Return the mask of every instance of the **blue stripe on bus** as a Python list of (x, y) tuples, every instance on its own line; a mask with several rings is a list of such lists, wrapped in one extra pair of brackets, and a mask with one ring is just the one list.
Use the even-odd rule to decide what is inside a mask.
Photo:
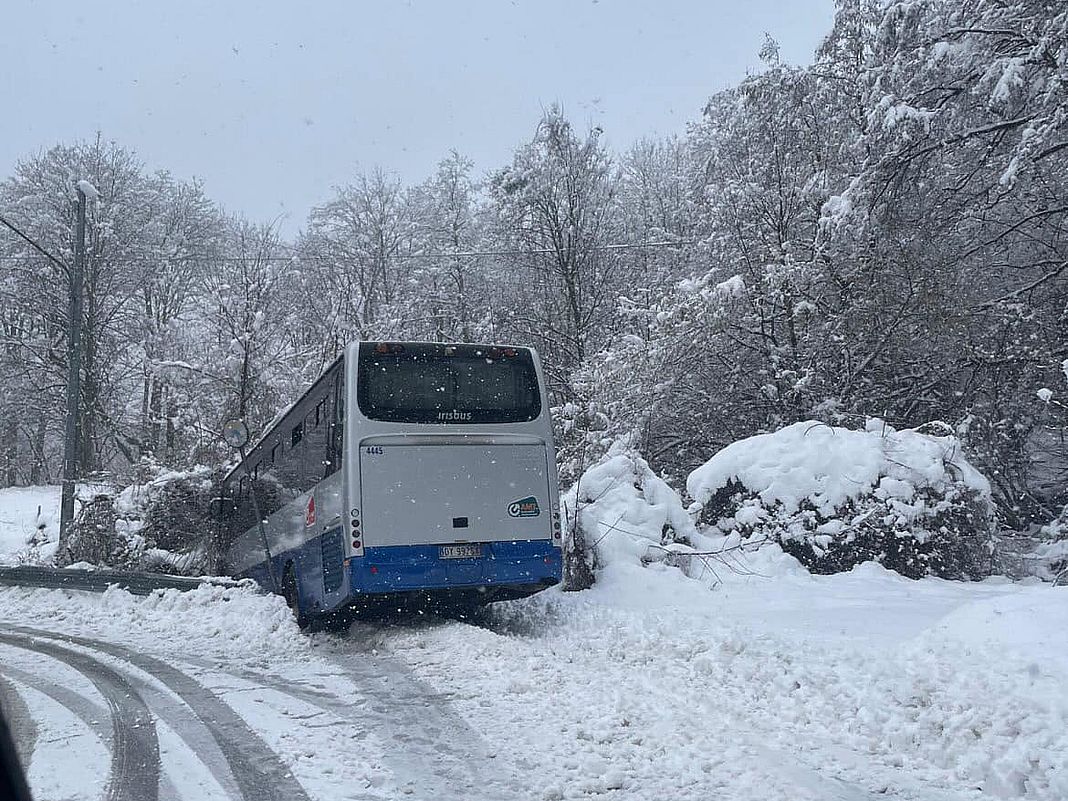
[(363, 558), (352, 558), (349, 562), (350, 587), (352, 595), (506, 584), (534, 584), (560, 581), (562, 568), (560, 550), (547, 540), (503, 541), (482, 543), (482, 557), (467, 559), (441, 559), (439, 545), (372, 547), (365, 549)]
[[(300, 547), (272, 555), (276, 573), (280, 580), (286, 563), (293, 562), (297, 574), (300, 605), (305, 611), (324, 612), (342, 605), (353, 597), (411, 591), (502, 585), (544, 585), (559, 582), (562, 576), (561, 549), (547, 540), (519, 541), (502, 541), (482, 543), (482, 557), (469, 559), (441, 559), (439, 545), (368, 547), (362, 557), (352, 557), (344, 561), (342, 533), (340, 527), (303, 543)], [(271, 586), (265, 561), (242, 572), (242, 577), (252, 578), (267, 588)], [(348, 579), (347, 591), (343, 588), (346, 571)]]

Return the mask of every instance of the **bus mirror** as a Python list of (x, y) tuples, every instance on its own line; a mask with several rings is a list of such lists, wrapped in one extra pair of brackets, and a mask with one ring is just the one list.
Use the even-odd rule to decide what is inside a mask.
[(239, 450), (245, 447), (249, 440), (249, 432), (245, 423), (239, 419), (230, 419), (224, 425), (222, 431), (222, 435), (225, 442), (234, 450)]

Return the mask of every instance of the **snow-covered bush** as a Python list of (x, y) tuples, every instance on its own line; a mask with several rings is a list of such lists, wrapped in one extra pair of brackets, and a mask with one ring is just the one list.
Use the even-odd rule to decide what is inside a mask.
[(157, 468), (149, 468), (154, 475), (115, 494), (99, 495), (84, 504), (72, 526), (66, 559), (68, 563), (85, 562), (96, 565), (127, 569), (196, 574), (206, 572), (206, 556), (202, 542), (210, 524), (208, 508), (215, 489), (214, 474), (208, 467), (198, 467), (184, 473)]
[(70, 525), (66, 553), (59, 557), (62, 563), (87, 563), (95, 565), (126, 566), (139, 560), (144, 548), (143, 539), (117, 536), (117, 519), (113, 497), (107, 494), (99, 494), (83, 502), (77, 515)]
[(671, 555), (690, 551), (697, 540), (701, 539), (677, 492), (653, 472), (645, 460), (623, 440), (612, 445), (604, 457), (585, 472), (563, 497), (566, 523), (565, 551), (567, 572), (565, 580), (569, 587), (578, 588), (592, 584), (594, 570), (599, 566), (616, 561), (644, 562), (667, 560)]
[(1029, 556), (1034, 573), (1041, 578), (1059, 583), (1068, 583), (1068, 506), (1066, 506), (1054, 520), (1039, 530), (1039, 542)]
[(815, 573), (843, 572), (864, 561), (874, 561), (909, 577), (975, 578), (990, 573), (994, 524), (989, 482), (965, 460), (959, 441), (940, 423), (900, 432), (878, 420), (870, 420), (863, 432), (807, 421), (730, 444), (688, 476), (687, 489), (694, 502), (689, 510), (709, 534), (738, 534), (744, 539), (771, 539)]

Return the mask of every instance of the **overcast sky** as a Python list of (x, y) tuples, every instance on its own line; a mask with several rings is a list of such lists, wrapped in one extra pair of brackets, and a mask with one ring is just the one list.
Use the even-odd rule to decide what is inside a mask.
[(832, 22), (833, 0), (417, 0), (387, 2), (270, 0), (92, 0), (4, 0), (0, 17), (0, 177), (9, 175), (18, 159), (55, 144), (101, 134), (135, 150), (150, 168), (165, 168), (182, 177), (201, 177), (211, 198), (258, 221), (285, 215), (284, 227), (290, 234), (302, 226), (308, 211), (357, 170), (379, 165), (410, 182), (422, 180), (451, 148), (470, 156), (481, 172), (506, 163), (514, 146), (530, 137), (542, 108), (558, 101), (578, 126), (601, 125), (612, 148), (622, 148), (643, 135), (683, 132), (711, 93), (733, 84), (761, 65), (756, 55), (767, 31), (780, 42), (783, 60), (805, 64)]

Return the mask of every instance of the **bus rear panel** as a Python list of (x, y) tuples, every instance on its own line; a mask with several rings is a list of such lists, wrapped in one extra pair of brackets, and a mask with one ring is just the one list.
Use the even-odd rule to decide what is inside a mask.
[(499, 346), (410, 343), (360, 343), (355, 350), (350, 469), (350, 496), (362, 514), (350, 523), (353, 554), (348, 566), (353, 595), (381, 593), (427, 593), (490, 600), (527, 594), (559, 581), (561, 572), (558, 495), (550, 424), (535, 354), (527, 349)]

